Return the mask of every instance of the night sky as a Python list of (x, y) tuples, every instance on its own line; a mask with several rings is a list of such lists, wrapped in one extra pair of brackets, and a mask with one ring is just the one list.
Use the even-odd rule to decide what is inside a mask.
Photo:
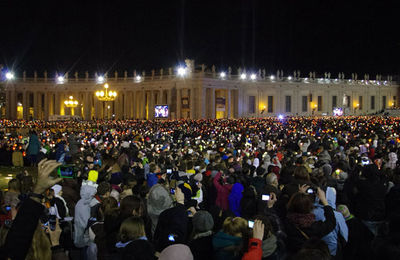
[(237, 67), (245, 67), (249, 70), (263, 68), (269, 73), (276, 73), (277, 68), (292, 75), (294, 69), (301, 70), (303, 76), (313, 69), (318, 72), (331, 71), (335, 77), (340, 70), (348, 74), (355, 71), (360, 75), (370, 73), (373, 79), (376, 73), (399, 75), (400, 51), (400, 9), (394, 1), (376, 0), (355, 1), (351, 0), (303, 0), (219, 0), (209, 1), (185, 0), (83, 1), (63, 1), (1, 0), (0, 5), (2, 26), (0, 37), (0, 63), (20, 73), (25, 69), (29, 76), (35, 69), (40, 73), (46, 69), (51, 73), (79, 71), (82, 75), (86, 69), (91, 72), (120, 71), (147, 70), (172, 67), (187, 58), (195, 59), (196, 64), (216, 65), (218, 69), (225, 69), (231, 65), (235, 73)]

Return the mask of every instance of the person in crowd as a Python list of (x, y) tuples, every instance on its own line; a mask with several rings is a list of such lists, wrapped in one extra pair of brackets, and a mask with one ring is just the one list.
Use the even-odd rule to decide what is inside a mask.
[(150, 190), (148, 194), (147, 207), (148, 214), (151, 220), (152, 226), (152, 234), (154, 234), (154, 232), (158, 223), (159, 217), (162, 212), (167, 209), (171, 208), (173, 205), (173, 201), (169, 191), (167, 189), (164, 185), (160, 184), (155, 184)]
[(321, 239), (335, 229), (336, 222), (333, 210), (329, 205), (324, 192), (319, 188), (315, 191), (320, 201), (323, 206), (325, 221), (316, 221), (315, 216), (313, 213), (313, 205), (312, 196), (307, 194), (308, 185), (303, 187), (300, 192), (294, 194), (289, 201), (287, 207), (288, 207), (288, 211), (286, 219), (287, 245), (288, 251), (293, 254), (298, 252), (306, 240), (313, 238)]
[(192, 237), (188, 244), (195, 260), (199, 259), (213, 259), (213, 252), (209, 249), (212, 248), (213, 231), (214, 222), (212, 217), (210, 213), (204, 210), (200, 210), (195, 213), (192, 220), (193, 226), (193, 232)]
[(378, 230), (380, 226), (383, 222), (385, 218), (386, 209), (385, 208), (385, 202), (386, 188), (384, 184), (380, 178), (380, 172), (378, 168), (375, 164), (371, 164), (366, 166), (362, 169), (362, 174), (359, 180), (356, 185), (355, 215), (359, 217), (375, 236), (378, 234)]
[(119, 252), (120, 259), (135, 259), (150, 260), (155, 259), (155, 251), (153, 246), (148, 240), (145, 233), (145, 228), (144, 223), (142, 218), (137, 216), (131, 216), (123, 221), (119, 230), (119, 235), (120, 241), (115, 244)]
[(37, 135), (35, 131), (31, 131), (30, 134), (29, 139), (29, 143), (27, 149), (27, 155), (29, 158), (31, 165), (31, 166), (35, 166), (37, 163), (38, 157), (40, 150), (40, 142)]
[(248, 222), (244, 219), (240, 217), (227, 217), (224, 222), (222, 230), (215, 234), (212, 242), (214, 250), (214, 259), (240, 259), (242, 251), (243, 245), (243, 236), (247, 236), (248, 230)]

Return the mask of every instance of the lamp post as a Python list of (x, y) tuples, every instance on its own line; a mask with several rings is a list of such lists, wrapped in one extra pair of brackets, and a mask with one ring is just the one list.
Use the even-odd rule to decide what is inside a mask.
[(312, 112), (313, 117), (316, 109), (317, 109), (318, 105), (315, 103), (311, 102)]
[[(105, 103), (108, 102), (114, 102), (117, 96), (117, 92), (115, 91), (108, 90), (109, 88), (109, 84), (107, 83), (105, 84), (104, 85), (105, 91), (101, 90), (100, 91), (96, 91), (95, 94), (98, 100), (103, 102), (103, 116), (104, 118)], [(107, 116), (108, 118), (108, 113), (110, 106), (107, 106)]]
[(64, 105), (69, 108), (70, 108), (71, 112), (72, 117), (74, 114), (74, 108), (78, 106), (78, 101), (76, 100), (74, 100), (73, 96), (69, 96), (69, 99), (64, 101)]

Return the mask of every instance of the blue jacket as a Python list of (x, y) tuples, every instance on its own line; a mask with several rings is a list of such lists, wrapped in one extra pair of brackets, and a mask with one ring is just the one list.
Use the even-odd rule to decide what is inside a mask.
[[(347, 242), (348, 240), (348, 228), (345, 220), (342, 214), (334, 210), (334, 213), (336, 221), (336, 226), (334, 230), (330, 233), (322, 238), (322, 239), (328, 246), (331, 255), (335, 256), (337, 252), (337, 242), (339, 233)], [(336, 191), (333, 187), (328, 187), (326, 191), (326, 195), (327, 199), (329, 205), (334, 209), (336, 208)], [(320, 220), (325, 221), (323, 206), (317, 202), (315, 204), (315, 208), (313, 212), (316, 218), (315, 220), (318, 221)]]
[(229, 202), (229, 208), (235, 215), (236, 216), (241, 216), (241, 212), (240, 203), (243, 196), (242, 193), (244, 189), (243, 185), (239, 183), (235, 183), (232, 188), (231, 192), (228, 198)]

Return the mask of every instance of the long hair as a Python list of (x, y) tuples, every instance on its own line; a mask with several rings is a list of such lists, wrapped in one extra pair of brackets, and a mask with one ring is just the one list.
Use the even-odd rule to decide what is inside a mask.
[(26, 257), (26, 260), (51, 260), (52, 258), (51, 245), (49, 239), (42, 228), (40, 223), (39, 223), (34, 233), (31, 246)]
[(121, 225), (119, 232), (119, 237), (121, 242), (125, 243), (131, 240), (134, 240), (146, 235), (145, 234), (144, 222), (141, 217), (133, 216), (124, 220)]

